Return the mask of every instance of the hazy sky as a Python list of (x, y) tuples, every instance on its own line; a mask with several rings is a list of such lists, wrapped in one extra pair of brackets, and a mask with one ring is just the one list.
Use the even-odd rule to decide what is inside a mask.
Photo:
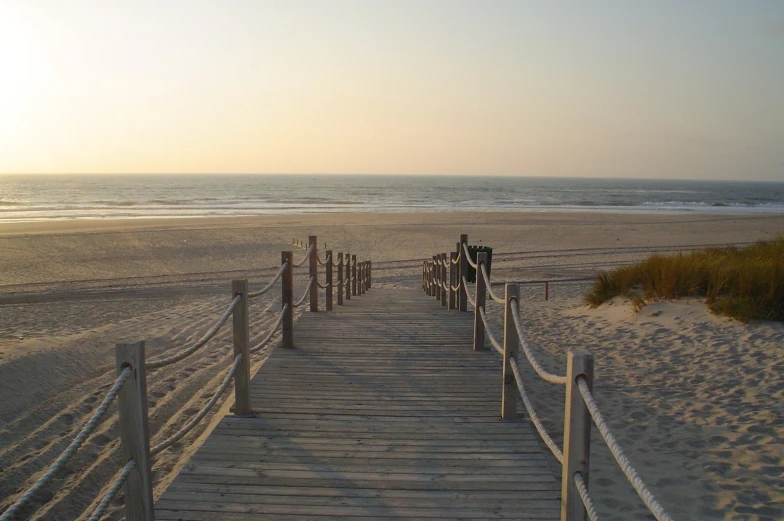
[(784, 1), (707, 0), (567, 2), (391, 0), (327, 1), (91, 1), (0, 0), (0, 172), (290, 172), (674, 177), (784, 180)]

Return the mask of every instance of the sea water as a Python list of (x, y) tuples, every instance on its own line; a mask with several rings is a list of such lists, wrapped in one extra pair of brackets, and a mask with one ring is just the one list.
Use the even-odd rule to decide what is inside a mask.
[(257, 215), (353, 212), (429, 212), (450, 211), (551, 212), (593, 211), (629, 213), (641, 212), (784, 213), (784, 183), (670, 180), (558, 178), (469, 176), (318, 175), (0, 175), (0, 222), (76, 219), (102, 219), (164, 217), (250, 216)]

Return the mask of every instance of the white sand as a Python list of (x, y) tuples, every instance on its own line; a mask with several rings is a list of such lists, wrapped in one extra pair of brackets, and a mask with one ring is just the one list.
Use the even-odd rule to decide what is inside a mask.
[[(9, 504), (13, 493), (24, 490), (68, 443), (112, 382), (114, 343), (146, 339), (150, 356), (179, 349), (197, 339), (228, 305), (231, 278), (249, 278), (257, 288), (271, 275), (292, 238), (315, 234), (330, 247), (372, 259), (377, 284), (418, 286), (422, 258), (451, 249), (461, 233), (503, 252), (542, 252), (495, 257), (493, 278), (506, 280), (587, 275), (600, 268), (646, 256), (627, 248), (740, 242), (771, 238), (784, 230), (784, 216), (749, 216), (743, 217), (588, 214), (347, 214), (227, 219), (80, 222), (0, 225), (0, 450), (0, 509)], [(580, 303), (585, 284), (551, 285), (551, 301), (542, 301), (541, 286), (526, 287), (523, 315), (531, 340), (552, 370), (561, 373), (567, 348), (588, 348), (596, 356), (596, 393), (600, 406), (637, 470), (676, 519), (779, 519), (783, 516), (784, 404), (784, 331), (780, 324), (744, 324), (710, 316), (699, 302), (658, 303), (634, 314), (621, 302), (590, 311)], [(149, 377), (153, 437), (173, 431), (203, 405), (229, 364), (230, 334), (228, 327), (200, 354)], [(118, 468), (116, 416), (112, 416), (71, 462), (54, 487), (36, 503), (53, 498), (34, 519), (76, 518), (89, 505)], [(638, 500), (595, 433), (591, 485), (603, 519), (644, 519)], [(154, 471), (158, 494), (197, 445), (202, 427), (159, 458)], [(529, 377), (536, 402), (551, 429), (557, 431), (562, 421), (562, 391)], [(253, 305), (257, 338), (275, 317), (277, 293)], [(603, 248), (593, 252), (565, 250)]]

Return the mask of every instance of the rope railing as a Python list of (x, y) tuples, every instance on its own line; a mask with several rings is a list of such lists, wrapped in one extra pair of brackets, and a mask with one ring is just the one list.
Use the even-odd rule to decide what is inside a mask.
[(310, 291), (310, 289), (315, 280), (315, 278), (311, 277), (307, 286), (302, 296), (293, 306), (295, 308), (299, 307), (305, 300), (309, 295)]
[(492, 290), (490, 278), (486, 270), (486, 264), (481, 264), (480, 269), (481, 274), (484, 278), (486, 283), (486, 288), (489, 295), (494, 302), (501, 304), (505, 304), (505, 297), (500, 297), (494, 294)]
[(567, 377), (553, 374), (545, 370), (539, 363), (529, 345), (524, 334), (518, 307), (517, 305), (512, 305), (511, 308), (515, 329), (521, 346), (530, 364), (539, 376), (544, 380), (551, 383), (565, 385), (567, 382)]
[(105, 512), (119, 492), (127, 479), (130, 473), (136, 467), (136, 461), (131, 458), (121, 470), (111, 487), (104, 496), (96, 508), (88, 519), (88, 521), (98, 521), (104, 516)]
[(658, 521), (672, 521), (647, 487), (634, 468), (624, 453), (603, 417), (584, 378), (579, 376), (577, 384), (581, 395), (593, 421), (599, 430), (605, 442), (622, 471), (641, 499)]
[[(443, 306), (446, 292), (450, 292), (450, 310), (456, 293), (461, 301), (457, 308), (467, 312), (469, 304), (474, 311), (474, 350), (483, 349), (486, 336), (494, 349), (504, 360), (504, 383), (502, 397), (502, 419), (515, 418), (517, 395), (521, 398), (528, 415), (542, 440), (562, 467), (562, 507), (567, 509), (569, 519), (581, 519), (586, 517), (592, 521), (598, 521), (599, 517), (589, 493), (587, 478), (590, 447), (590, 424), (595, 424), (625, 476), (657, 521), (672, 521), (634, 469), (607, 425), (591, 393), (593, 378), (593, 356), (588, 352), (570, 350), (567, 354), (567, 375), (563, 376), (552, 373), (544, 369), (526, 338), (520, 313), (520, 286), (524, 284), (545, 283), (544, 299), (548, 300), (549, 282), (572, 282), (590, 280), (585, 278), (541, 280), (516, 282), (492, 282), (487, 269), (489, 254), (480, 252), (475, 262), (471, 260), (466, 235), (461, 235), (456, 253), (435, 255), (423, 263), (422, 276), (422, 289), (430, 296), (435, 296)], [(533, 405), (524, 385), (517, 359), (517, 352), (520, 347), (537, 376), (547, 382), (565, 386), (566, 411), (564, 421), (564, 444), (561, 448), (548, 432)], [(487, 295), (495, 302), (504, 305), (504, 321), (503, 342), (493, 334), (485, 305)], [(475, 297), (469, 289), (467, 278), (469, 266), (475, 269), (477, 274)], [(505, 285), (505, 295), (501, 296), (493, 291), (493, 286)]]
[(89, 420), (74, 439), (66, 448), (43, 475), (13, 504), (0, 516), (0, 521), (10, 521), (16, 513), (40, 492), (55, 476), (78, 450), (101, 422), (108, 409), (117, 396), (126, 380), (131, 376), (133, 370), (129, 367), (125, 367), (121, 372), (108, 392)]
[(543, 440), (560, 464), (563, 464), (563, 453), (546, 430), (534, 408), (525, 390), (516, 359), (511, 356), (509, 360), (519, 393), (527, 410), (532, 422)]
[(311, 243), (309, 247), (305, 253), (303, 258), (299, 262), (293, 263), (293, 267), (300, 267), (304, 265), (307, 260), (309, 260), (311, 253), (313, 250), (313, 244), (312, 245)]
[(249, 293), (248, 296), (249, 299), (254, 299), (263, 295), (269, 291), (282, 277), (285, 271), (288, 266), (288, 263), (283, 263), (276, 274), (266, 286), (262, 289), (258, 291)]
[(465, 289), (464, 294), (468, 302), (471, 306), (472, 308), (476, 308), (476, 303), (475, 301), (467, 290), (467, 283), (465, 276), (463, 276), (462, 279), (462, 284)]
[(251, 353), (255, 353), (261, 351), (267, 344), (274, 335), (275, 333), (279, 331), (285, 314), (289, 308), (289, 303), (285, 304), (278, 317), (276, 323), (264, 339), (256, 346), (248, 350)]
[(466, 260), (469, 266), (475, 269), (477, 268), (477, 263), (471, 260), (471, 256), (466, 243), (463, 243), (462, 248), (463, 246), (463, 251), (466, 257)]
[(574, 482), (586, 511), (587, 514), (590, 521), (599, 521), (599, 517), (596, 511), (592, 500), (589, 495), (586, 483), (583, 479), (582, 474), (578, 472), (573, 475)]
[(150, 450), (151, 454), (154, 456), (165, 450), (181, 439), (199, 423), (213, 407), (220, 397), (225, 391), (235, 374), (243, 356), (240, 352), (235, 358), (231, 367), (221, 384), (206, 405), (188, 422), (174, 434), (154, 446)]
[[(294, 264), (292, 251), (281, 252), (281, 264), (272, 279), (260, 290), (250, 293), (247, 280), (232, 280), (232, 301), (220, 317), (198, 341), (175, 354), (145, 361), (145, 343), (117, 344), (115, 352), (119, 372), (110, 390), (74, 439), (37, 481), (0, 515), (0, 521), (11, 521), (42, 489), (48, 485), (98, 427), (113, 402), (118, 399), (120, 423), (120, 445), (127, 460), (89, 517), (90, 521), (97, 521), (104, 515), (114, 499), (125, 485), (125, 506), (134, 505), (135, 519), (149, 520), (153, 509), (151, 456), (156, 456), (173, 446), (194, 430), (215, 407), (234, 379), (235, 385), (234, 413), (239, 415), (250, 414), (250, 357), (267, 347), (276, 334), (281, 333), (281, 348), (293, 348), (292, 326), (295, 308), (303, 304), (310, 294), (312, 311), (317, 311), (318, 296), (316, 287), (327, 290), (327, 311), (332, 309), (333, 289), (338, 288), (338, 303), (343, 304), (342, 297), (363, 295), (372, 285), (372, 266), (370, 261), (359, 261), (356, 255), (338, 253), (338, 264), (334, 265), (332, 250), (327, 250), (322, 259), (316, 248), (316, 236), (311, 236), (304, 257)], [(147, 372), (162, 368), (188, 358), (212, 340), (229, 320), (233, 318), (234, 361), (213, 394), (204, 406), (174, 433), (150, 447), (149, 424), (145, 402)], [(282, 288), (282, 307), (277, 317), (261, 341), (250, 348), (249, 302), (267, 293), (280, 281)], [(304, 295), (294, 304), (291, 295), (293, 287), (293, 268), (303, 266), (309, 260), (310, 273)], [(326, 266), (326, 283), (318, 283), (318, 265)], [(336, 281), (333, 277), (336, 267), (339, 273)], [(133, 486), (125, 484), (129, 479), (133, 480)]]
[(236, 295), (229, 307), (211, 329), (199, 340), (192, 346), (174, 355), (167, 357), (149, 361), (146, 365), (146, 369), (153, 370), (167, 366), (182, 360), (194, 353), (209, 342), (220, 330), (227, 321), (240, 301), (242, 297), (241, 295)]

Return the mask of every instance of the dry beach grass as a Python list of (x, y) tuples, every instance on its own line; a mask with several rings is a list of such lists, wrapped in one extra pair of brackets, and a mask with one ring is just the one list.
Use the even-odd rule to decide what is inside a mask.
[[(0, 484), (0, 510), (63, 450), (112, 381), (114, 343), (146, 339), (150, 355), (176, 351), (199, 337), (228, 305), (231, 278), (249, 278), (255, 288), (270, 277), (293, 236), (318, 235), (322, 244), (373, 260), (377, 285), (418, 286), (420, 260), (452, 248), (460, 233), (494, 247), (493, 280), (582, 276), (646, 257), (655, 247), (737, 243), (771, 239), (784, 229), (784, 216), (748, 216), (577, 214), (487, 214), (352, 214), (247, 218), (47, 223), (0, 225)], [(616, 300), (592, 310), (581, 303), (589, 285), (563, 284), (550, 286), (551, 301), (543, 302), (540, 286), (527, 287), (522, 316), (531, 340), (551, 370), (561, 372), (566, 348), (589, 348), (596, 356), (598, 402), (637, 469), (675, 519), (780, 519), (783, 513), (784, 401), (784, 330), (780, 324), (763, 322), (745, 324), (711, 315), (698, 300), (656, 303), (634, 314), (629, 304)], [(204, 403), (228, 366), (230, 345), (227, 328), (198, 356), (150, 377), (152, 435), (173, 431)], [(79, 454), (39, 502), (52, 498), (32, 519), (78, 519), (117, 469), (116, 417), (112, 416)], [(644, 519), (639, 502), (597, 437), (592, 458), (592, 489), (604, 519)], [(155, 467), (156, 492), (162, 491), (206, 431), (202, 428), (161, 457)], [(531, 379), (535, 400), (552, 431), (557, 433), (563, 409), (563, 394)], [(278, 302), (273, 294), (252, 306), (254, 332), (262, 334), (275, 317)], [(496, 322), (501, 313), (491, 307)]]

